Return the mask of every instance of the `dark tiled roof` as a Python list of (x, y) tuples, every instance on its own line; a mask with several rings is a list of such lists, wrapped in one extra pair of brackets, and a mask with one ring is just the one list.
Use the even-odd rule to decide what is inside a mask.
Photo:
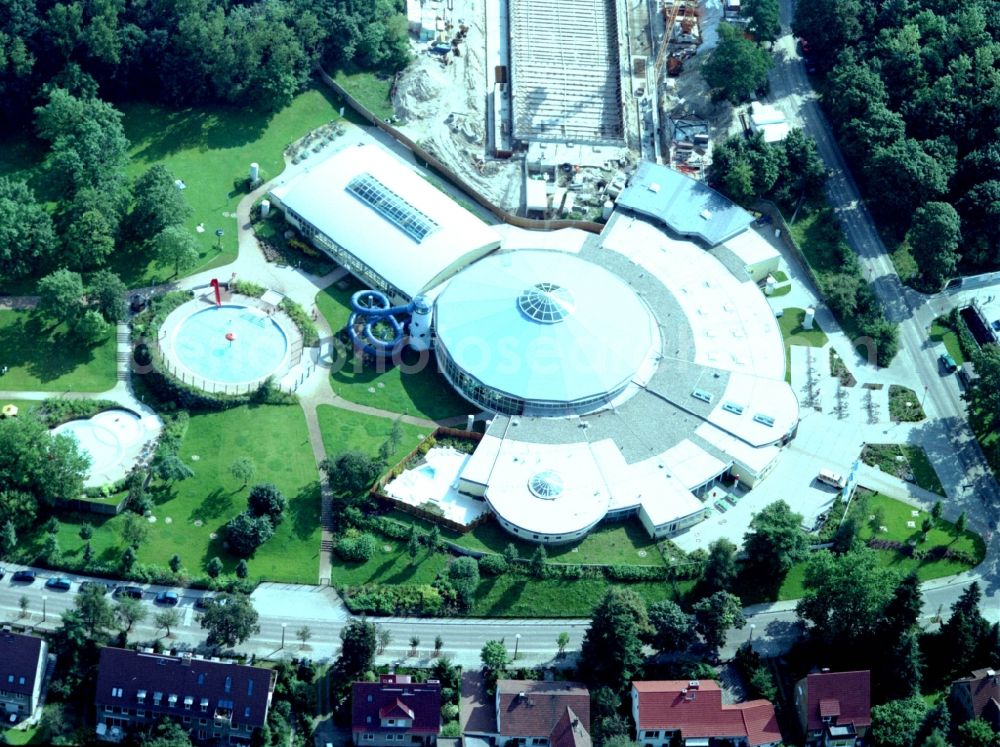
[(592, 741), (588, 732), (583, 726), (578, 717), (572, 708), (567, 707), (563, 712), (563, 714), (555, 726), (549, 738), (550, 747), (592, 747)]
[(487, 691), (485, 679), (479, 671), (474, 670), (462, 672), (460, 729), (463, 734), (470, 733), (487, 734), (496, 733), (495, 699), (490, 697)]
[[(96, 688), (95, 703), (99, 708), (107, 705), (131, 708), (143, 707), (151, 714), (202, 716), (202, 701), (207, 701), (207, 716), (212, 718), (218, 709), (231, 711), (233, 725), (260, 728), (265, 724), (273, 686), (271, 671), (262, 668), (195, 658), (175, 657), (107, 647), (101, 650)], [(161, 693), (160, 706), (154, 704), (154, 693)], [(145, 698), (140, 702), (137, 694), (145, 691)]]
[(39, 658), (42, 654), (43, 640), (32, 636), (3, 632), (0, 636), (0, 688), (9, 692), (30, 696), (34, 689)]
[[(437, 734), (440, 730), (441, 688), (438, 682), (413, 683), (408, 676), (383, 675), (378, 683), (354, 682), (352, 692), (352, 731), (357, 732), (391, 732), (404, 731), (410, 733)], [(403, 718), (412, 720), (412, 725), (407, 728), (382, 726), (381, 718)]]
[(745, 736), (751, 746), (782, 741), (773, 705), (764, 699), (733, 705), (723, 705), (720, 688), (714, 681), (699, 681), (695, 689), (689, 681), (647, 681), (632, 683), (639, 696), (637, 730), (679, 729), (684, 738), (716, 738)]
[(852, 724), (856, 727), (867, 727), (871, 724), (870, 705), (870, 671), (864, 671), (812, 673), (806, 677), (807, 717), (807, 730), (812, 731), (824, 729), (822, 715), (836, 716), (836, 724)]
[(972, 671), (972, 676), (958, 680), (953, 684), (967, 689), (973, 710), (973, 717), (982, 717), (993, 723), (1000, 723), (998, 716), (1000, 709), (1000, 674), (991, 669), (981, 669)]
[(572, 709), (587, 732), (590, 727), (590, 693), (584, 684), (576, 682), (550, 682), (527, 680), (500, 680), (497, 685), (499, 698), (497, 718), (499, 735), (506, 737), (548, 737), (568, 709)]

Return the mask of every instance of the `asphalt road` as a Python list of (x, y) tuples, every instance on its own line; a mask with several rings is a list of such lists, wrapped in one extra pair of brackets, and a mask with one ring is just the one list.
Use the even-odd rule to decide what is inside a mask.
[[(1000, 489), (968, 424), (956, 377), (942, 375), (937, 358), (939, 350), (928, 341), (930, 325), (936, 315), (934, 300), (902, 285), (886, 248), (833, 135), (830, 125), (821, 109), (795, 45), (790, 28), (793, 12), (793, 0), (780, 0), (781, 19), (785, 35), (776, 45), (776, 64), (770, 76), (770, 98), (790, 101), (797, 110), (803, 128), (816, 142), (819, 154), (828, 167), (827, 200), (841, 221), (847, 241), (859, 257), (864, 272), (890, 320), (899, 323), (900, 351), (893, 365), (916, 371), (927, 389), (921, 395), (930, 420), (928, 429), (935, 437), (929, 455), (940, 475), (951, 474), (947, 498), (967, 512), (970, 527), (982, 532), (995, 531), (1000, 513)], [(984, 588), (983, 613), (992, 620), (1000, 619), (1000, 553), (996, 541), (988, 542), (988, 558), (966, 581), (924, 591), (934, 609), (942, 605), (947, 609), (968, 583), (977, 579)]]

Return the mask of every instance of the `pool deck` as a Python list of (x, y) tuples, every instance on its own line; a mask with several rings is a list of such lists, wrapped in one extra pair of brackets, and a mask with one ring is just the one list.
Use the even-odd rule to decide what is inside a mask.
[(434, 507), (429, 510), (434, 513), (440, 510), (442, 517), (467, 527), (489, 510), (485, 502), (459, 492), (456, 488), (459, 477), (470, 455), (461, 453), (451, 448), (436, 447), (429, 450), (423, 463), (405, 471), (386, 485), (383, 491), (390, 497), (402, 503), (427, 510), (429, 504)]
[[(97, 457), (84, 483), (84, 487), (99, 487), (112, 484), (125, 478), (135, 465), (152, 457), (153, 447), (162, 430), (162, 422), (155, 414), (141, 415), (129, 409), (117, 409), (99, 412), (91, 418), (68, 421), (53, 429), (54, 434), (73, 434), (84, 451), (92, 455), (101, 453), (101, 446), (115, 450), (114, 458), (101, 461)], [(94, 449), (90, 448), (90, 440), (98, 441)]]

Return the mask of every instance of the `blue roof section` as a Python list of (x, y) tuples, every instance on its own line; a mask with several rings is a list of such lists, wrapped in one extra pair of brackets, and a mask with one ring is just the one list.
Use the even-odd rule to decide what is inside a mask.
[(618, 196), (617, 205), (659, 221), (677, 234), (699, 238), (710, 246), (714, 246), (731, 238), (746, 229), (753, 221), (753, 216), (710, 187), (671, 168), (650, 162), (642, 162), (627, 188)]

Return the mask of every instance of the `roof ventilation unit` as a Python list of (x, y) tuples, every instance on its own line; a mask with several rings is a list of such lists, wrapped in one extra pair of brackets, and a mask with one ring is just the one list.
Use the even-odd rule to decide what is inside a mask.
[(699, 400), (710, 404), (713, 400), (713, 395), (701, 389), (696, 389), (692, 391), (691, 396)]
[(722, 404), (722, 409), (735, 415), (742, 415), (744, 408), (743, 406), (732, 402), (726, 402)]
[(754, 421), (768, 427), (773, 427), (775, 422), (773, 417), (767, 415), (761, 414), (755, 414), (753, 418)]

